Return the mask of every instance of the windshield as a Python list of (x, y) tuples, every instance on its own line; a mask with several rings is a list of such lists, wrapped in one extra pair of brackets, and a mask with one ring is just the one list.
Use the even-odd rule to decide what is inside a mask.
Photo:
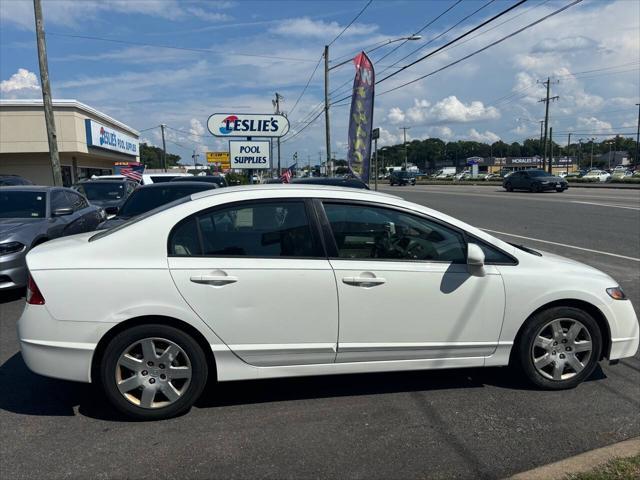
[(544, 171), (540, 170), (531, 170), (529, 171), (528, 172), (529, 176), (536, 177), (542, 177), (551, 176), (550, 174)]
[(102, 200), (121, 200), (125, 195), (125, 184), (122, 182), (115, 182), (111, 181), (109, 182), (89, 182), (78, 185), (76, 187), (78, 191), (86, 196), (89, 201)]
[(175, 184), (159, 187), (141, 188), (133, 192), (121, 208), (118, 217), (124, 218), (128, 218), (142, 214), (165, 204), (200, 191), (212, 188), (204, 182), (202, 186), (178, 186)]
[(46, 215), (46, 193), (34, 191), (4, 191), (0, 190), (0, 218), (44, 218)]

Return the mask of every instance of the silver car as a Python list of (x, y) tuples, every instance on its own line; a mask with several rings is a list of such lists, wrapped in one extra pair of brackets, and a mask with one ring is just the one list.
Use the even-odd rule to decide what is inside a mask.
[(25, 286), (27, 281), (27, 270), (25, 260), (26, 253), (35, 246), (50, 239), (94, 230), (105, 217), (104, 211), (98, 207), (89, 204), (86, 198), (68, 187), (24, 186), (0, 187), (0, 290)]

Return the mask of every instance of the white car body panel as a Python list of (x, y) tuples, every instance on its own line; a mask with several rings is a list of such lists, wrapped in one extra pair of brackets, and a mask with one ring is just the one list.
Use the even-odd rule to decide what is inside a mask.
[[(192, 196), (192, 200), (175, 206), (91, 242), (92, 232), (47, 242), (33, 249), (27, 256), (28, 268), (46, 300), (46, 305), (27, 305), (17, 327), (26, 364), (36, 373), (89, 383), (94, 350), (105, 334), (122, 322), (149, 316), (168, 317), (185, 323), (199, 332), (215, 354), (218, 381), (322, 374), (507, 365), (514, 340), (523, 323), (536, 309), (554, 301), (570, 299), (587, 302), (601, 311), (611, 333), (610, 360), (634, 355), (638, 347), (638, 322), (630, 301), (612, 300), (604, 290), (617, 284), (609, 276), (583, 264), (548, 254), (537, 258), (454, 218), (390, 195), (358, 190), (299, 185), (265, 185), (205, 191)], [(326, 259), (168, 257), (167, 242), (170, 229), (186, 216), (217, 205), (238, 201), (289, 197), (347, 199), (389, 205), (432, 216), (505, 251), (519, 261), (518, 265), (485, 265), (484, 276), (466, 275), (462, 269), (455, 274), (467, 279), (448, 296), (440, 291), (444, 265), (455, 270), (466, 266), (421, 262), (379, 262)], [(350, 270), (357, 273), (371, 271), (389, 281), (371, 288), (354, 288), (338, 300), (339, 292), (346, 289), (341, 279)], [(240, 281), (220, 288), (190, 282), (190, 277), (221, 269)], [(426, 294), (415, 281), (422, 272), (432, 277), (428, 283), (439, 290), (429, 309), (428, 299), (413, 301), (413, 297)], [(227, 312), (223, 320), (216, 310), (219, 304)], [(381, 294), (380, 287), (389, 287), (389, 296)]]

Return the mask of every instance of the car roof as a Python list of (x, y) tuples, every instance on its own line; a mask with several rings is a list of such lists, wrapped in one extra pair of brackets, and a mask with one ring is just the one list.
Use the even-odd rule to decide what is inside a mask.
[(139, 187), (138, 190), (154, 189), (167, 188), (177, 188), (183, 186), (191, 186), (195, 188), (215, 189), (217, 185), (214, 183), (192, 181), (187, 180), (183, 181), (154, 183), (145, 185)]
[(366, 189), (356, 189), (349, 187), (332, 186), (328, 185), (308, 184), (294, 183), (296, 184), (283, 184), (264, 184), (235, 186), (196, 193), (191, 196), (192, 200), (195, 200), (213, 195), (228, 195), (240, 192), (273, 191), (280, 191), (289, 194), (297, 190), (306, 192), (311, 191), (317, 191), (320, 196), (324, 193), (348, 194), (369, 195), (374, 198), (382, 196), (383, 197), (399, 199), (398, 196)]
[(3, 191), (12, 190), (17, 190), (38, 191), (49, 191), (54, 189), (67, 188), (65, 187), (44, 186), (34, 185), (11, 185), (9, 186), (4, 186), (0, 187)]

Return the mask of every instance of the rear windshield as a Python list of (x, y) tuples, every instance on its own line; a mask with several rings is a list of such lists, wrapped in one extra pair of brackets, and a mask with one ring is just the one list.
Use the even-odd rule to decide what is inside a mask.
[(89, 201), (112, 200), (121, 200), (125, 195), (125, 183), (120, 181), (120, 182), (109, 181), (107, 182), (89, 182), (77, 185), (75, 188), (81, 193), (85, 195)]
[(141, 188), (133, 192), (122, 207), (118, 214), (119, 217), (129, 218), (149, 211), (161, 206), (197, 192), (210, 189), (210, 185), (204, 184), (201, 186), (179, 186), (174, 184), (160, 187)]
[(102, 230), (96, 234), (89, 238), (89, 242), (94, 241), (109, 235), (156, 214), (180, 204), (191, 201), (191, 196), (185, 196), (187, 197), (180, 198), (170, 203), (159, 206), (159, 207), (142, 214), (134, 217), (121, 224), (110, 229)]
[(150, 177), (153, 183), (162, 183), (169, 182), (173, 179), (179, 177), (177, 176), (152, 176), (154, 175), (150, 176)]
[(0, 190), (0, 218), (44, 218), (46, 215), (46, 193), (35, 191), (12, 191), (14, 190), (4, 191)]

